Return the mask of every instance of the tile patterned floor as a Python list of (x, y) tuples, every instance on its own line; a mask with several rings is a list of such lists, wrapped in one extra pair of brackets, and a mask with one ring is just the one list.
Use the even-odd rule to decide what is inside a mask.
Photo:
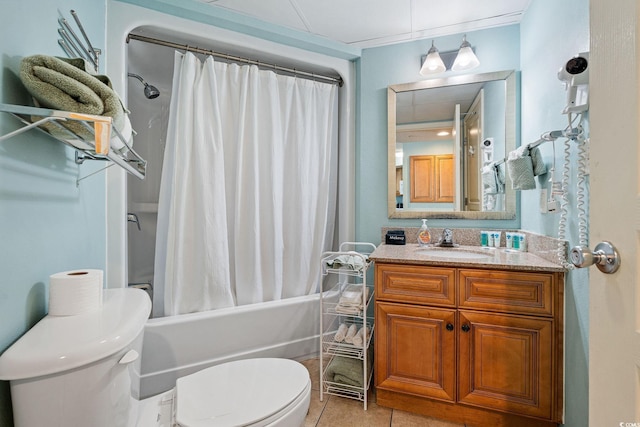
[(433, 418), (378, 406), (375, 402), (375, 398), (370, 398), (368, 402), (368, 409), (364, 412), (362, 402), (336, 396), (324, 396), (324, 400), (320, 402), (319, 393), (320, 388), (318, 377), (319, 363), (318, 359), (310, 359), (301, 362), (309, 371), (312, 382), (312, 388), (310, 408), (304, 424), (305, 427), (438, 427), (464, 427), (464, 425), (440, 420)]

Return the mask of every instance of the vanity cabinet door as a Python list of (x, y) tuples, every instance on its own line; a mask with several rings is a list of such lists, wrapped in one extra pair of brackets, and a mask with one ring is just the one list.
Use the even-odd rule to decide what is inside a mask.
[(553, 321), (549, 319), (521, 316), (464, 311), (459, 311), (458, 318), (459, 355), (458, 386), (458, 402), (466, 404), (505, 411), (512, 413), (548, 419), (552, 418), (553, 386), (553, 366), (552, 351)]
[(455, 307), (456, 300), (455, 277), (455, 269), (451, 268), (428, 267), (412, 265), (403, 265), (376, 263), (375, 268), (375, 294), (377, 299), (395, 302), (404, 302), (412, 304), (426, 304)]
[(376, 387), (380, 389), (455, 402), (455, 310), (382, 302), (376, 302), (376, 339), (375, 343), (376, 379)]
[(552, 316), (554, 312), (553, 297), (556, 280), (554, 275), (546, 273), (487, 271), (479, 270), (463, 269), (458, 271), (459, 299), (458, 308), (469, 309), (475, 309), (506, 313), (539, 315), (544, 316)]

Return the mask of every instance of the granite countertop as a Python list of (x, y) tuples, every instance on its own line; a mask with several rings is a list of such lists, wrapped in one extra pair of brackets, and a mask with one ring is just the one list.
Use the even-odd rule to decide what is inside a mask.
[[(368, 257), (376, 262), (381, 262), (403, 264), (413, 264), (433, 266), (468, 267), (508, 270), (556, 272), (565, 272), (564, 268), (559, 264), (551, 262), (530, 252), (522, 252), (510, 250), (503, 248), (484, 248), (480, 246), (465, 246), (461, 245), (454, 249), (434, 247), (420, 248), (417, 244), (395, 245), (388, 245), (383, 243)], [(436, 255), (438, 252), (449, 250), (465, 252), (469, 254), (469, 258), (445, 257)]]

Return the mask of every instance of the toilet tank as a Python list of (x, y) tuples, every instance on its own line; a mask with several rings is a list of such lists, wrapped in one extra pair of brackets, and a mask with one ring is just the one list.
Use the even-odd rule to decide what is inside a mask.
[(151, 302), (146, 292), (138, 289), (113, 289), (105, 290), (102, 308), (90, 312), (73, 316), (46, 316), (25, 334), (0, 356), (0, 380), (10, 381), (15, 427), (62, 427), (81, 426), (102, 427), (133, 426), (136, 416), (136, 402), (139, 395), (139, 377), (143, 330), (151, 309)]

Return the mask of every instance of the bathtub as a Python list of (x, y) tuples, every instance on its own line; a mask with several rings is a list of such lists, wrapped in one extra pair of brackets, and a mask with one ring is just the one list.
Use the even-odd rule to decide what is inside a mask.
[(319, 351), (319, 294), (197, 313), (151, 319), (146, 323), (143, 342), (140, 392), (142, 399), (168, 390), (175, 386), (176, 379), (208, 367), (229, 361), (254, 357), (280, 357), (300, 360), (317, 355)]

